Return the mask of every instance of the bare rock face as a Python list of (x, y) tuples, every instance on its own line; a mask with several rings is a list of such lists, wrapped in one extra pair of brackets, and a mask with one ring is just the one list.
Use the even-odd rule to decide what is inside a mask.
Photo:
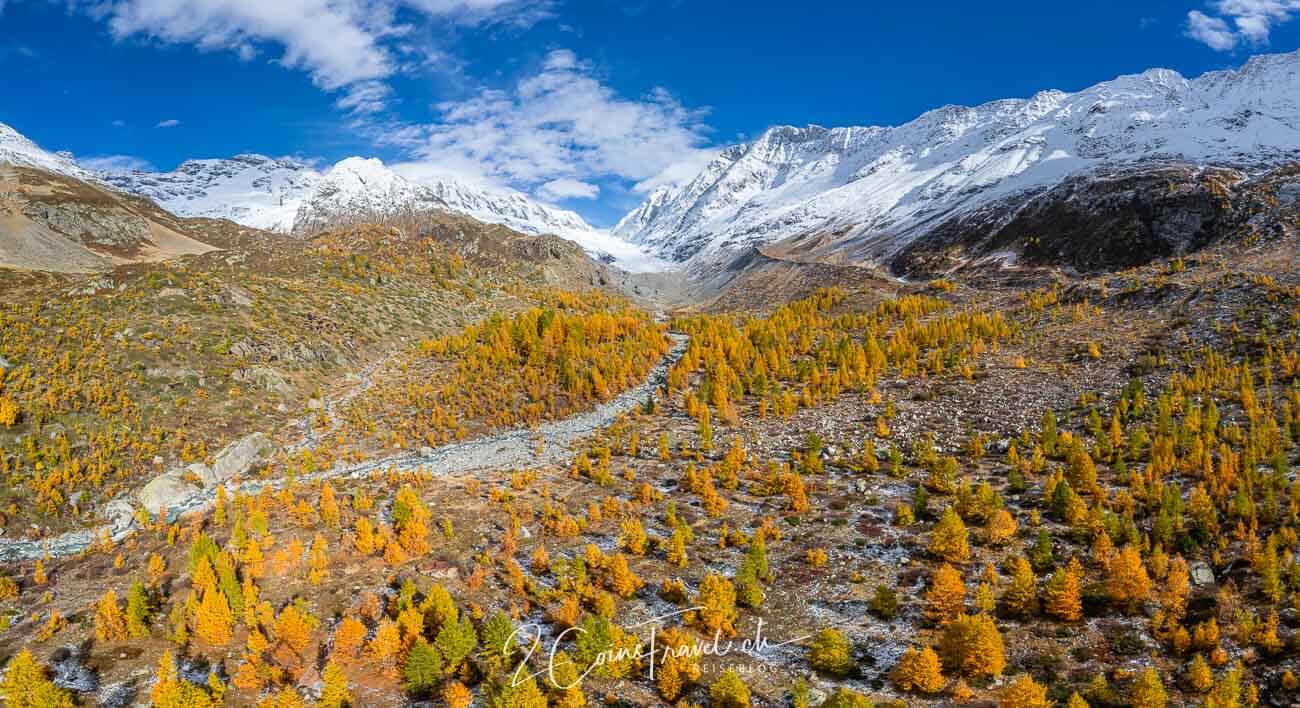
[(133, 519), (135, 511), (131, 502), (127, 499), (114, 499), (106, 504), (102, 512), (103, 517), (108, 520), (115, 531), (124, 530), (129, 527)]
[(255, 432), (229, 444), (216, 455), (212, 467), (214, 483), (224, 483), (245, 473), (273, 449), (273, 445), (267, 436), (260, 432)]
[(265, 434), (258, 432), (246, 436), (228, 445), (217, 454), (211, 467), (202, 463), (194, 463), (182, 469), (173, 469), (154, 478), (137, 493), (137, 500), (151, 514), (166, 515), (174, 510), (186, 508), (207, 489), (230, 481), (247, 472), (275, 447)]
[(291, 394), (294, 389), (279, 371), (270, 367), (257, 366), (235, 372), (233, 378), (238, 381), (252, 383), (268, 391), (283, 394)]
[(88, 247), (128, 253), (132, 253), (143, 243), (150, 242), (150, 231), (148, 222), (140, 216), (115, 209), (102, 209), (90, 204), (68, 202), (55, 204), (34, 202), (23, 211), (30, 218)]
[(200, 488), (186, 481), (184, 474), (181, 470), (172, 470), (154, 478), (137, 493), (137, 500), (150, 514), (166, 516), (170, 510), (182, 507), (196, 495), (201, 492)]
[(916, 276), (931, 275), (989, 260), (1008, 260), (1030, 266), (1066, 266), (1083, 273), (1111, 271), (1142, 265), (1158, 258), (1178, 256), (1227, 239), (1284, 238), (1298, 211), (1293, 193), (1300, 185), (1296, 166), (1283, 167), (1252, 178), (1239, 170), (1182, 164), (1161, 164), (1114, 169), (1074, 176), (1045, 191), (1022, 195), (944, 221), (906, 247), (891, 264), (897, 271)]
[(188, 478), (195, 479), (202, 483), (204, 487), (210, 487), (216, 485), (216, 478), (211, 468), (207, 465), (201, 462), (196, 462), (187, 466), (184, 471)]

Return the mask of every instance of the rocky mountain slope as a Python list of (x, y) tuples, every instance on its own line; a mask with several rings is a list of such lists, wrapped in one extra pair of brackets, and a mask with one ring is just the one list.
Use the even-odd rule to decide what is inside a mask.
[(39, 168), (0, 164), (0, 267), (61, 272), (89, 272), (107, 269), (119, 264), (160, 261), (178, 256), (206, 253), (217, 249), (196, 236), (192, 229), (149, 201), (89, 182)]
[(227, 218), (242, 224), (273, 231), (309, 233), (343, 222), (386, 220), (414, 211), (436, 209), (464, 214), (485, 222), (504, 225), (523, 233), (577, 235), (595, 231), (575, 213), (542, 205), (517, 192), (490, 190), (446, 179), (419, 182), (407, 179), (374, 158), (349, 157), (322, 171), (294, 159), (274, 159), (259, 155), (240, 155), (229, 159), (189, 160), (170, 173), (133, 172), (103, 175), (105, 180), (121, 189), (152, 198), (167, 209), (181, 215)]
[[(713, 273), (753, 247), (778, 242), (777, 251), (828, 261), (884, 263), (905, 270), (944, 252), (947, 265), (996, 254), (1008, 261), (1025, 256), (1027, 229), (1003, 230), (1032, 206), (1034, 227), (1051, 230), (1064, 200), (1086, 200), (1068, 207), (1075, 217), (1093, 211), (1095, 218), (1072, 220), (1070, 240), (1104, 237), (1083, 227), (1113, 224), (1118, 206), (1135, 216), (1124, 223), (1138, 234), (1121, 246), (1147, 250), (1082, 257), (1090, 248), (1037, 249), (1040, 256), (1060, 255), (1065, 264), (1087, 269), (1172, 252), (1218, 235), (1209, 218), (1190, 214), (1154, 226), (1145, 212), (1168, 191), (1189, 190), (1210, 196), (1300, 158), (1300, 52), (1256, 57), (1237, 70), (1212, 72), (1191, 80), (1164, 68), (1110, 80), (1075, 93), (1044, 91), (1028, 99), (1001, 100), (974, 107), (944, 106), (897, 127), (775, 127), (750, 143), (727, 148), (692, 181), (676, 189), (660, 188), (616, 226), (613, 233), (698, 272)], [(1286, 186), (1274, 195), (1293, 200), (1295, 191)], [(1233, 169), (1209, 174), (1207, 166)], [(1250, 221), (1248, 213), (1227, 221)]]

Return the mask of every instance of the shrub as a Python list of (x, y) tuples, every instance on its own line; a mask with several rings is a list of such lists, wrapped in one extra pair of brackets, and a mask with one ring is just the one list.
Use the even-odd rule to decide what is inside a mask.
[(1004, 647), (1002, 638), (992, 618), (982, 615), (961, 615), (947, 624), (944, 628), (940, 638), (939, 651), (945, 670), (971, 677), (992, 677), (1000, 675), (1005, 665)]
[(734, 670), (728, 669), (721, 674), (710, 687), (709, 692), (713, 705), (723, 708), (748, 708), (751, 700), (750, 690), (741, 678)]
[(442, 678), (444, 663), (440, 652), (421, 637), (409, 652), (403, 670), (403, 687), (406, 692), (416, 697), (429, 695)]
[(853, 663), (850, 652), (851, 648), (848, 639), (839, 631), (833, 628), (826, 628), (816, 635), (810, 649), (809, 659), (813, 669), (838, 676), (847, 675), (853, 667)]

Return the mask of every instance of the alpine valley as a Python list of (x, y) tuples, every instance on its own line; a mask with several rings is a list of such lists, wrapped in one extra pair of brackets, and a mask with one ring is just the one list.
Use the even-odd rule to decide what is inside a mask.
[[(609, 230), (531, 194), (352, 156), (330, 166), (253, 154), (186, 160), (169, 172), (104, 172), (0, 124), (0, 704), (17, 708), (405, 707), (980, 708), (1283, 708), (1300, 702), (1300, 52), (1263, 56), (1191, 79), (1159, 68), (1069, 92), (934, 109), (896, 127), (772, 127), (750, 142), (705, 153), (700, 174), (653, 192)], [(294, 3), (114, 1), (97, 12), (185, 10), (168, 28), (219, 9), (224, 28), (240, 10), (278, 18)], [(553, 51), (548, 72), (585, 121), (590, 97), (629, 106)], [(546, 113), (540, 131), (619, 132), (621, 124), (562, 125)], [(534, 109), (492, 92), (476, 110)], [(653, 95), (652, 115), (686, 113), (665, 95)], [(319, 19), (292, 18), (294, 32), (319, 29)], [(350, 0), (321, 7), (395, 8)]]

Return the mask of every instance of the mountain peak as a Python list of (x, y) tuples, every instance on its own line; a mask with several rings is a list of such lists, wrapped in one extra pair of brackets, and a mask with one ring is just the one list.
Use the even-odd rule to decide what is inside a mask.
[(615, 227), (616, 234), (644, 245), (660, 257), (711, 270), (753, 246), (794, 237), (819, 235), (834, 249), (870, 260), (889, 258), (946, 219), (1045, 191), (1071, 177), (1092, 171), (1175, 160), (1200, 165), (1226, 165), (1260, 170), (1300, 156), (1300, 52), (1253, 58), (1240, 68), (1189, 79), (1169, 69), (1155, 69), (1102, 82), (1077, 92), (1042, 90), (1028, 99), (1004, 99), (973, 107), (946, 104), (897, 127), (773, 126), (753, 142), (724, 149), (694, 180), (669, 192), (654, 192)]
[(10, 126), (0, 122), (0, 164), (11, 164), (42, 169), (82, 179), (89, 179), (93, 177), (92, 173), (79, 165), (68, 151), (48, 152)]

